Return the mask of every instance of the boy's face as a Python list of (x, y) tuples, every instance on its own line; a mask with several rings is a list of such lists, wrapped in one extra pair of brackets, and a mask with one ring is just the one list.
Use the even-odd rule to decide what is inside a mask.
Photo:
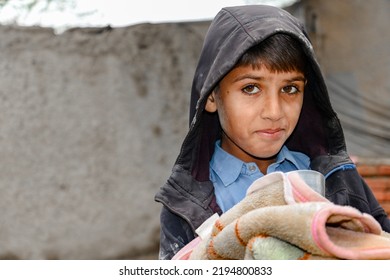
[(213, 92), (209, 97), (206, 104), (206, 111), (211, 112), (218, 112), (221, 125), (224, 132), (222, 136), (222, 148), (229, 153), (246, 162), (256, 161), (273, 158), (279, 151), (293, 131), (298, 121), (302, 107), (305, 82), (305, 76), (300, 72), (272, 72), (263, 66), (259, 69), (255, 69), (251, 66), (240, 66), (228, 73), (220, 82), (218, 92)]

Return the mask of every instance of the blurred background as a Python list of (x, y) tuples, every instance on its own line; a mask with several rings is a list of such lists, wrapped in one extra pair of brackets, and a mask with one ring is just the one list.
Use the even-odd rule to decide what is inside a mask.
[(223, 6), (265, 4), (282, 7), (300, 19), (307, 27), (327, 82), (332, 101), (344, 128), (349, 152), (385, 210), (390, 213), (390, 66), (388, 27), (390, 23), (390, 0), (330, 0), (326, 1), (312, 0), (173, 1), (147, 0), (139, 1), (117, 0), (0, 0), (0, 259), (156, 259), (158, 254), (160, 205), (154, 201), (154, 195), (168, 177), (188, 127), (188, 110), (191, 84), (204, 36), (212, 18)]

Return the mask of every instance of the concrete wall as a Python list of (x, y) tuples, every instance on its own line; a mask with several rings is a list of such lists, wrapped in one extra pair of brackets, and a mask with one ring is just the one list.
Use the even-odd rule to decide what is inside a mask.
[(178, 152), (188, 124), (189, 94), (194, 70), (208, 23), (145, 25), (114, 29), (75, 29), (58, 36), (54, 35), (51, 29), (0, 27), (0, 259), (84, 259), (157, 258), (160, 206), (154, 202), (154, 194), (167, 178)]
[[(390, 59), (389, 52), (390, 38), (388, 35), (390, 4), (389, 0), (377, 0), (373, 1), (359, 0), (330, 0), (326, 1), (316, 0), (303, 0), (306, 11), (306, 20), (311, 38), (315, 41), (316, 51), (319, 57), (324, 73), (338, 73), (353, 72), (355, 76), (358, 89), (374, 98), (380, 98), (385, 94), (389, 95), (390, 89), (390, 81), (387, 74), (390, 74)], [(390, 98), (387, 103), (390, 106)], [(312, 20), (314, 15), (315, 21)]]

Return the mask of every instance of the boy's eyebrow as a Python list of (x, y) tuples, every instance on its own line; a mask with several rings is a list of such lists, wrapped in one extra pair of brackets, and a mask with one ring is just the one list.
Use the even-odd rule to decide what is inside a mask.
[(294, 78), (283, 80), (287, 82), (292, 82), (299, 81), (306, 82), (306, 78), (302, 75), (298, 75), (300, 76), (292, 77)]
[(241, 80), (248, 79), (260, 80), (264, 80), (264, 77), (251, 74), (242, 74), (244, 75), (240, 75), (236, 77), (233, 81), (233, 82), (237, 82)]
[[(264, 80), (265, 79), (263, 76), (259, 76), (251, 74), (244, 74), (236, 77), (233, 81), (233, 82), (237, 82), (241, 80), (248, 79), (260, 80)], [(299, 75), (295, 76), (290, 79), (285, 79), (284, 82), (294, 82), (299, 81), (306, 82), (306, 79), (304, 75)]]

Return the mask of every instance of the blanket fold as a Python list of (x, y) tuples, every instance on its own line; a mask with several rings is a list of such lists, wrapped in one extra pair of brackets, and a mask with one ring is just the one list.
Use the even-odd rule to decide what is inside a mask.
[(212, 229), (187, 248), (185, 252), (179, 252), (182, 257), (193, 259), (390, 259), (390, 240), (389, 235), (384, 233), (376, 220), (371, 216), (360, 212), (356, 209), (348, 206), (339, 206), (330, 202), (307, 185), (297, 172), (284, 173), (276, 172), (265, 176), (255, 181), (247, 191), (247, 195), (243, 200), (228, 211), (212, 222)]

